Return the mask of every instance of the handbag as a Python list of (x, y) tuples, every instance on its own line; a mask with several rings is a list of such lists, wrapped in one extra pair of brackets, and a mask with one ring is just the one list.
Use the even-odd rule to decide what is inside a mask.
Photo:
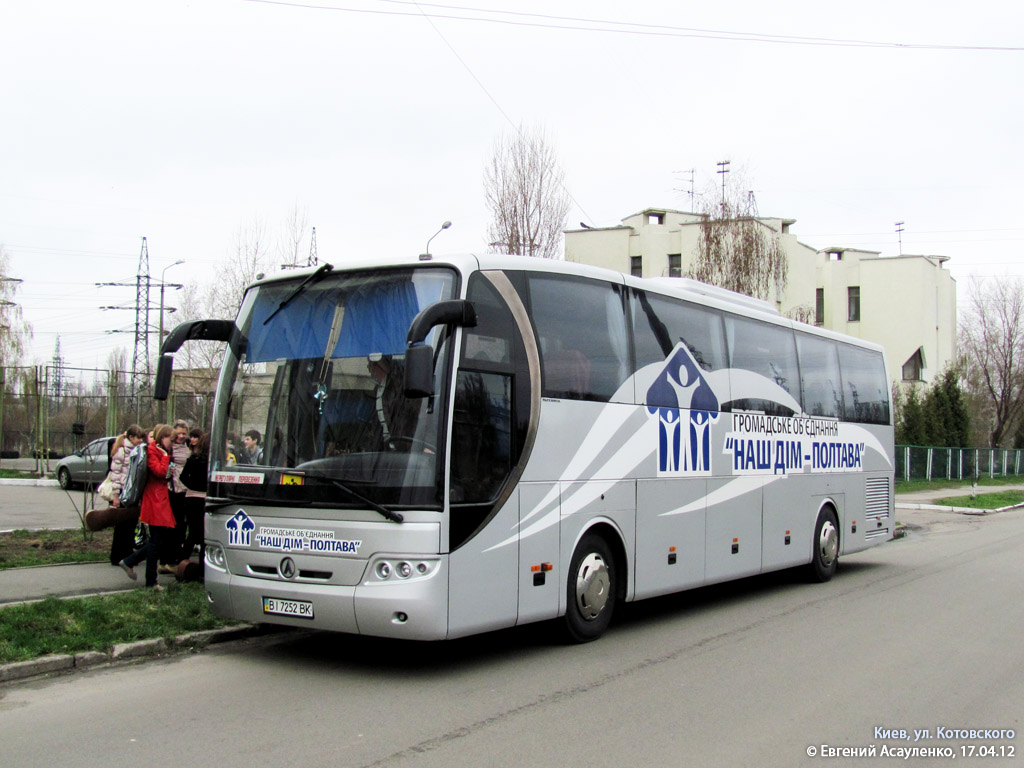
[(118, 494), (116, 487), (109, 476), (97, 487), (96, 493), (105, 500), (112, 503)]

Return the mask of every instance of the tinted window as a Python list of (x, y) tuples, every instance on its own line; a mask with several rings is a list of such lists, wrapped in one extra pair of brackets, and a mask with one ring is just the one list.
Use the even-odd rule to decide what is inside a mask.
[(544, 395), (550, 397), (603, 401), (609, 401), (629, 375), (629, 356), (621, 286), (599, 281), (532, 274), (528, 276), (531, 313), (541, 350)]
[(765, 382), (749, 383), (734, 374), (731, 378), (732, 408), (737, 409), (759, 411), (779, 415), (790, 415), (793, 409), (776, 402), (768, 382), (776, 384), (798, 402), (800, 396), (796, 349), (793, 330), (782, 327), (728, 315), (726, 319), (726, 330), (730, 353), (730, 368), (750, 371), (764, 378)]
[(496, 365), (503, 370), (510, 370), (512, 355), (513, 319), (507, 306), (491, 283), (479, 273), (474, 273), (469, 283), (468, 298), (476, 310), (477, 326), (464, 330), (463, 359), (464, 363)]
[(702, 369), (710, 371), (726, 367), (725, 343), (721, 316), (717, 312), (681, 301), (669, 299), (635, 290), (632, 305), (637, 367), (641, 368), (649, 364), (664, 361), (679, 342), (684, 342), (697, 363)]
[(889, 388), (885, 373), (884, 363), (881, 353), (875, 351), (862, 349), (844, 344), (838, 344), (839, 359), (844, 389), (844, 418), (848, 421), (876, 424), (890, 424), (889, 399)]
[(842, 393), (837, 346), (833, 341), (804, 334), (797, 334), (797, 343), (799, 352), (803, 405), (806, 413), (813, 416), (831, 417), (840, 418), (842, 414)]
[(461, 371), (457, 378), (451, 456), (451, 502), (455, 504), (490, 501), (496, 496), (511, 469), (512, 458), (511, 375)]

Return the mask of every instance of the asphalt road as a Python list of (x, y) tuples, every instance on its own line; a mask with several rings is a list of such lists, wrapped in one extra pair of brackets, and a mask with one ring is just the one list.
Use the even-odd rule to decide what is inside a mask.
[[(992, 746), (1024, 759), (1024, 739), (945, 738), (948, 729), (1024, 729), (1024, 618), (1024, 512), (1015, 511), (981, 518), (920, 512), (912, 536), (845, 559), (836, 578), (824, 585), (802, 583), (793, 573), (768, 575), (629, 606), (603, 640), (584, 646), (565, 646), (552, 639), (552, 625), (538, 625), (440, 644), (409, 644), (321, 633), (295, 635), (134, 666), (111, 668), (0, 688), (0, 740), (4, 766), (50, 766), (62, 758), (77, 766), (204, 764), (216, 766), (599, 766), (771, 766), (864, 764), (864, 760), (808, 757), (809, 747), (874, 747), (882, 762), (904, 760), (877, 751), (913, 748), (952, 748), (960, 765), (1008, 764), (1007, 758), (964, 758), (963, 749)], [(931, 737), (914, 742), (915, 728)]]
[[(54, 528), (76, 528), (81, 525), (79, 514), (88, 508), (89, 498), (82, 489), (76, 489), (66, 492), (55, 486), (42, 487), (0, 484), (0, 530)], [(96, 503), (101, 503), (100, 497), (95, 497)]]

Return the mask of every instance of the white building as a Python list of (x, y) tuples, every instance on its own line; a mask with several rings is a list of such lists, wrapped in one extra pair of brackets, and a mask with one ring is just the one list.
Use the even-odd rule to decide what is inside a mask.
[[(814, 321), (818, 325), (884, 345), (893, 380), (928, 382), (956, 357), (956, 283), (944, 265), (948, 257), (924, 256), (881, 257), (878, 253), (836, 246), (820, 251), (798, 241), (790, 229), (795, 220), (760, 216), (758, 223), (776, 235), (789, 263), (786, 288), (772, 298), (781, 314)], [(663, 208), (650, 208), (623, 219), (621, 225), (565, 231), (565, 259), (644, 277), (685, 276), (696, 258), (702, 215)]]

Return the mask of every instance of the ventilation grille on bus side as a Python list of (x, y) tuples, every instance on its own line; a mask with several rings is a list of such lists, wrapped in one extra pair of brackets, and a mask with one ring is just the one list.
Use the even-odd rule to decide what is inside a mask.
[(888, 516), (890, 507), (890, 486), (888, 478), (867, 479), (866, 484), (865, 518), (869, 520), (877, 520)]

